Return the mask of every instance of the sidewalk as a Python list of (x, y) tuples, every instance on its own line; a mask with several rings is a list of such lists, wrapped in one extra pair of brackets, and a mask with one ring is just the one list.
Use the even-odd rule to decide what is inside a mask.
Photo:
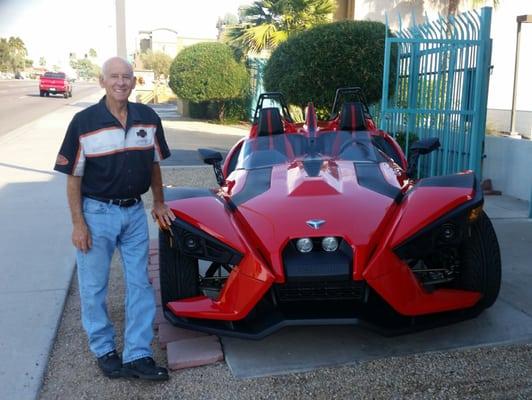
[[(0, 312), (2, 323), (0, 329), (0, 353), (2, 357), (0, 364), (0, 399), (32, 399), (37, 395), (68, 291), (74, 265), (74, 253), (70, 238), (71, 231), (70, 216), (66, 200), (66, 178), (53, 172), (53, 167), (59, 147), (69, 122), (74, 114), (83, 108), (74, 106), (67, 106), (13, 131), (0, 138), (0, 219), (2, 223), (0, 238), (2, 258), (0, 292)], [(86, 101), (96, 101), (98, 97), (92, 96)]]

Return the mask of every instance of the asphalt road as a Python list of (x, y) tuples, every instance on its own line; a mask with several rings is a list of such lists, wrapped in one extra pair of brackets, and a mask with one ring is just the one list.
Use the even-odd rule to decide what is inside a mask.
[(34, 80), (0, 80), (0, 136), (10, 131), (28, 123), (65, 105), (73, 103), (99, 90), (99, 86), (94, 83), (74, 83), (72, 98), (65, 99), (59, 95), (44, 97), (39, 97), (38, 81)]

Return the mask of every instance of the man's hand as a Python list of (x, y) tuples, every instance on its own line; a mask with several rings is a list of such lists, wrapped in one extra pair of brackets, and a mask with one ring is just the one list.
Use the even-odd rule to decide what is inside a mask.
[(88, 252), (92, 246), (92, 241), (90, 233), (88, 228), (85, 223), (78, 223), (73, 226), (72, 238), (72, 242), (75, 247), (84, 253)]
[(154, 201), (153, 207), (151, 213), (154, 221), (157, 221), (162, 228), (169, 228), (171, 225), (171, 221), (175, 220), (175, 216), (168, 206), (164, 202)]

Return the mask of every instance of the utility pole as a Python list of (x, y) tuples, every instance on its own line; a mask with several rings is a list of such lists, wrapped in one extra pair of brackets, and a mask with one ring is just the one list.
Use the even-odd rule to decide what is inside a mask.
[(532, 23), (532, 15), (521, 15), (516, 18), (517, 26), (516, 43), (516, 47), (514, 69), (514, 80), (513, 84), (512, 105), (511, 111), (510, 134), (512, 135), (516, 135), (515, 127), (516, 121), (516, 100), (517, 96), (518, 76), (520, 49), (521, 25), (523, 23)]
[(127, 59), (126, 41), (125, 16), (125, 0), (115, 0), (116, 10), (116, 31), (117, 51), (117, 55), (122, 58)]

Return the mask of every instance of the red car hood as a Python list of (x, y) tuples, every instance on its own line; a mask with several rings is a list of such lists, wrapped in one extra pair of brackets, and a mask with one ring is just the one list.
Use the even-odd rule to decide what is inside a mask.
[[(387, 181), (382, 170), (387, 165), (371, 164), (357, 164), (347, 161), (336, 162), (325, 161), (313, 171), (306, 168), (302, 162), (296, 162), (290, 165), (277, 165), (271, 168), (247, 171), (246, 179), (238, 179), (243, 185), (233, 188), (232, 197), (239, 211), (244, 230), (253, 232), (257, 239), (264, 247), (263, 255), (272, 254), (272, 259), (268, 260), (277, 276), (282, 275), (281, 252), (288, 240), (296, 238), (332, 236), (341, 237), (358, 250), (369, 247), (376, 232), (382, 232), (378, 228), (395, 203), (394, 199), (400, 192), (398, 185), (393, 186), (393, 180)], [(324, 220), (323, 224), (316, 230), (306, 222), (311, 220)]]

